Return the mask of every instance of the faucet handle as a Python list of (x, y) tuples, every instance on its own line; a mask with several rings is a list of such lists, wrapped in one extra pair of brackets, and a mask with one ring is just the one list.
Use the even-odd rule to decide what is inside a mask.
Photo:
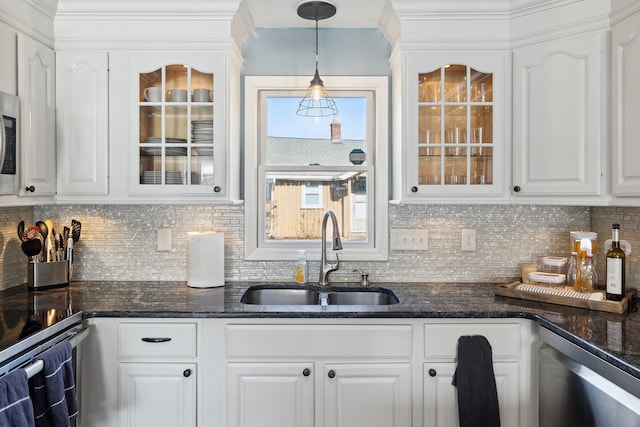
[(368, 278), (369, 274), (362, 272), (362, 270), (358, 269), (356, 269), (352, 271), (354, 272), (358, 272), (361, 276), (361, 285), (364, 286), (368, 286), (370, 283)]

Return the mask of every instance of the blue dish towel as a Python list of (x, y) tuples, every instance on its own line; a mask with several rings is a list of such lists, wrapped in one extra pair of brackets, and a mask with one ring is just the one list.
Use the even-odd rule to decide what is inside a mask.
[(43, 370), (32, 377), (30, 384), (36, 427), (68, 427), (71, 421), (77, 417), (78, 411), (72, 362), (72, 345), (68, 342), (62, 342), (39, 356), (44, 364)]
[(457, 365), (452, 384), (457, 387), (459, 422), (460, 427), (500, 427), (499, 409), (497, 391), (492, 360), (492, 350), (489, 342), (484, 336), (476, 335), (472, 336), (461, 336), (458, 341), (457, 354)]
[(0, 379), (0, 426), (7, 427), (34, 427), (34, 421), (33, 408), (29, 392), (27, 373), (22, 368), (8, 373)]

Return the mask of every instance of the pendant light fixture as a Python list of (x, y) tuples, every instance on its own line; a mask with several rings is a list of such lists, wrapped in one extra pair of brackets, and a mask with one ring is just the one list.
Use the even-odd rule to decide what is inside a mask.
[(318, 70), (318, 21), (329, 18), (335, 15), (336, 11), (336, 7), (331, 2), (324, 0), (308, 0), (299, 4), (297, 8), (297, 14), (304, 19), (315, 20), (315, 74), (312, 80), (305, 96), (299, 105), (297, 112), (299, 116), (314, 117), (335, 116), (338, 112), (336, 105), (333, 99), (328, 96), (322, 80), (319, 75)]

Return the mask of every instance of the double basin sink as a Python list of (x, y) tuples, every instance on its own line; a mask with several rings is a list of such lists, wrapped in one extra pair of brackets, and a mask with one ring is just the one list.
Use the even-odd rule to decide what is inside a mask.
[(242, 296), (240, 301), (247, 311), (328, 311), (386, 311), (390, 305), (399, 304), (399, 299), (391, 290), (379, 287), (345, 286), (283, 285), (257, 285), (249, 287)]

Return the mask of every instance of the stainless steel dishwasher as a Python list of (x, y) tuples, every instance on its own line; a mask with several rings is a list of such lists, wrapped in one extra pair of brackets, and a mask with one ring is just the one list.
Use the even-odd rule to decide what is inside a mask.
[(539, 427), (612, 427), (617, 426), (640, 427), (640, 380), (546, 329), (540, 328), (540, 336), (544, 342), (539, 351)]

